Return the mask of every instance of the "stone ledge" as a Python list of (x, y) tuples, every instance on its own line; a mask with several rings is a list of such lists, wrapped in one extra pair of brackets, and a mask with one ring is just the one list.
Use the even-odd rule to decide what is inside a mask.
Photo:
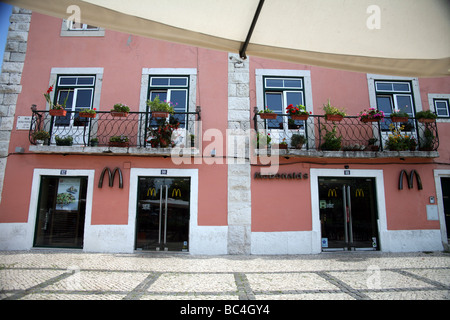
[[(78, 154), (101, 155), (124, 155), (147, 156), (151, 156), (158, 157), (156, 156), (170, 157), (174, 149), (172, 148), (156, 148), (134, 147), (111, 147), (101, 146), (97, 147), (85, 146), (57, 146), (53, 145), (49, 146), (44, 146), (30, 145), (29, 150), (30, 152), (42, 154)], [(190, 154), (192, 156), (196, 156), (200, 154), (199, 150), (196, 148), (178, 148), (184, 155)]]
[(361, 158), (365, 159), (384, 158), (439, 158), (439, 151), (366, 151), (325, 151), (309, 150), (287, 149), (288, 150), (281, 149), (261, 150), (255, 149), (255, 156), (263, 156), (278, 155), (284, 157), (299, 157), (322, 158)]

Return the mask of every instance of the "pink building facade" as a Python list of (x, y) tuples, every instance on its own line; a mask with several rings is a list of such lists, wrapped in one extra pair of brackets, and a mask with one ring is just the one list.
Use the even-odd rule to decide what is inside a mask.
[[(0, 250), (28, 250), (34, 248), (75, 248), (90, 252), (178, 251), (194, 254), (308, 254), (334, 250), (379, 250), (388, 252), (448, 250), (447, 232), (450, 148), (446, 140), (450, 135), (450, 78), (420, 78), (356, 73), (249, 57), (243, 61), (238, 55), (154, 40), (88, 26), (73, 26), (62, 20), (14, 8), (2, 72), (1, 165)], [(147, 103), (157, 97), (174, 102), (174, 115), (156, 119)], [(328, 102), (345, 110), (347, 115), (341, 122), (325, 120), (323, 106)], [(53, 104), (66, 102), (66, 116), (51, 116), (43, 95), (51, 85), (50, 100)], [(363, 123), (358, 113), (371, 107), (384, 111), (385, 121)], [(308, 120), (293, 120), (285, 111), (290, 104), (306, 106)], [(402, 139), (413, 138), (416, 144), (398, 151), (388, 143), (390, 135)], [(109, 111), (119, 102), (131, 108), (127, 117), (114, 117)], [(397, 109), (407, 112), (409, 119), (401, 123), (392, 122), (388, 116)], [(439, 116), (429, 124), (419, 121), (419, 111), (430, 110)], [(278, 116), (273, 120), (264, 120), (258, 113), (267, 106)], [(40, 130), (48, 132), (50, 137), (40, 146), (34, 133)], [(83, 109), (96, 109), (96, 118), (79, 117)], [(158, 140), (166, 130), (173, 134), (168, 145)], [(333, 137), (340, 142), (336, 151), (324, 145)], [(71, 136), (71, 145), (57, 145), (57, 140)], [(124, 146), (111, 145), (112, 140), (123, 140)]]

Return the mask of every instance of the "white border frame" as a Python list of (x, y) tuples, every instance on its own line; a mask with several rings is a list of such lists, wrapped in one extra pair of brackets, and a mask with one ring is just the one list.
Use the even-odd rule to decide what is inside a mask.
[[(387, 225), (384, 181), (383, 170), (348, 169), (312, 169), (310, 171), (311, 199), (312, 207), (312, 230), (316, 238), (312, 239), (313, 243), (314, 252), (321, 252), (321, 228), (320, 221), (319, 198), (319, 187), (318, 178), (321, 177), (364, 178), (375, 178), (375, 186), (377, 203), (378, 217), (377, 223), (379, 239), (378, 238), (379, 246), (381, 251), (390, 251), (390, 244), (386, 241)], [(350, 170), (350, 175), (345, 174), (346, 170)]]
[[(199, 188), (198, 169), (183, 169), (161, 168), (131, 168), (130, 173), (129, 207), (128, 226), (128, 234), (133, 235), (129, 237), (132, 241), (128, 245), (128, 252), (135, 252), (136, 225), (138, 186), (138, 177), (142, 176), (155, 177), (187, 177), (191, 178), (190, 193), (190, 209), (189, 232), (189, 254), (227, 254), (227, 227), (203, 226), (198, 226), (198, 194)], [(167, 174), (162, 174), (162, 169)]]
[[(428, 93), (428, 97), (429, 109), (434, 112), (436, 111), (435, 108), (433, 101), (433, 99), (448, 99), (450, 103), (450, 94), (440, 94)], [(435, 120), (438, 122), (446, 123), (450, 123), (450, 117), (439, 117)]]
[(442, 187), (441, 182), (441, 178), (445, 177), (446, 178), (450, 178), (450, 170), (444, 170), (434, 169), (434, 175), (436, 190), (436, 199), (438, 207), (438, 211), (440, 224), (441, 237), (444, 249), (449, 251), (450, 245), (448, 241), (448, 235), (449, 229), (448, 231), (446, 227), (445, 216), (443, 201)]
[[(91, 224), (92, 208), (94, 182), (95, 170), (68, 170), (63, 168), (61, 169), (34, 169), (33, 177), (32, 181), (30, 199), (30, 203), (27, 222), (22, 224), (15, 224), (22, 228), (24, 233), (23, 242), (17, 249), (27, 250), (32, 249), (35, 235), (35, 226), (37, 217), (37, 213), (41, 180), (41, 176), (69, 177), (74, 176), (83, 176), (88, 178), (86, 198), (85, 225), (84, 229), (83, 250), (85, 248)], [(66, 174), (61, 175), (61, 170), (65, 170)], [(41, 246), (36, 248), (42, 248)]]

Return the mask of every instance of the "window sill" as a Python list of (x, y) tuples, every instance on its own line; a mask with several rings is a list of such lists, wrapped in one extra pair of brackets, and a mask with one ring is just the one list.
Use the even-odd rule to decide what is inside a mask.
[(439, 151), (328, 151), (306, 150), (291, 149), (283, 150), (278, 149), (266, 150), (265, 149), (261, 150), (255, 149), (255, 156), (269, 156), (278, 155), (282, 157), (325, 158), (360, 158), (364, 159), (383, 158), (439, 158)]
[(85, 146), (57, 146), (53, 145), (49, 146), (45, 146), (29, 145), (29, 151), (31, 152), (41, 154), (66, 154), (111, 155), (120, 155), (143, 156), (152, 156), (159, 157), (157, 156), (170, 157), (173, 153), (179, 156), (181, 152), (184, 155), (198, 156), (200, 153), (197, 148), (155, 148), (133, 147), (111, 147), (101, 146), (97, 147)]

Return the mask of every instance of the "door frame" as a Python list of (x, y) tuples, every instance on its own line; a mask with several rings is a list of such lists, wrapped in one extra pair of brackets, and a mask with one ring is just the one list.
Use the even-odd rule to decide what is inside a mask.
[(192, 252), (192, 239), (198, 228), (198, 169), (181, 169), (159, 168), (153, 168), (149, 169), (143, 168), (130, 168), (130, 181), (129, 204), (128, 227), (132, 230), (133, 252), (135, 249), (136, 232), (137, 212), (138, 182), (138, 178), (141, 176), (152, 177), (162, 177), (167, 178), (186, 177), (190, 177), (190, 206), (189, 229), (189, 252)]
[(449, 229), (448, 231), (446, 227), (445, 216), (443, 201), (441, 178), (450, 178), (450, 170), (442, 170), (434, 169), (434, 175), (436, 191), (436, 196), (438, 208), (438, 212), (440, 225), (441, 237), (442, 243), (445, 250), (449, 250), (450, 244), (448, 241), (448, 235)]
[(86, 205), (83, 241), (83, 249), (79, 250), (84, 250), (89, 233), (89, 229), (91, 225), (92, 207), (94, 184), (94, 180), (95, 170), (77, 170), (55, 169), (34, 169), (31, 191), (28, 219), (27, 228), (28, 229), (26, 242), (29, 248), (34, 248), (34, 242), (36, 229), (37, 213), (39, 202), (39, 196), (42, 176), (68, 177), (77, 176), (87, 177), (88, 181), (87, 182)]
[(318, 178), (322, 177), (363, 178), (375, 178), (375, 187), (378, 215), (377, 223), (379, 239), (378, 239), (380, 251), (389, 246), (386, 239), (385, 235), (387, 235), (387, 225), (385, 199), (385, 194), (383, 170), (348, 169), (312, 169), (310, 171), (311, 196), (312, 216), (312, 228), (313, 234), (317, 236), (312, 239), (313, 252), (322, 252), (321, 241), (321, 227), (320, 220), (319, 197), (319, 183)]

